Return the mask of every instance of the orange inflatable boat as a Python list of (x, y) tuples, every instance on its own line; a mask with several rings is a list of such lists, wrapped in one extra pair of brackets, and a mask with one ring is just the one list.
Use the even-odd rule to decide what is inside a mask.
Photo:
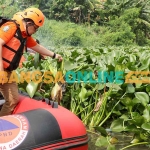
[(12, 115), (0, 117), (0, 150), (88, 150), (88, 136), (85, 127), (79, 118), (71, 112), (63, 107), (58, 105), (50, 100), (50, 103), (43, 101), (39, 101), (20, 95), (20, 101), (14, 111)]

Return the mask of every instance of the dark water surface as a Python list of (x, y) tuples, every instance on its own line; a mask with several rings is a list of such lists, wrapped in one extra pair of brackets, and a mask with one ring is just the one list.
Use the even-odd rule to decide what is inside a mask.
[[(118, 134), (113, 134), (113, 138), (114, 137), (118, 139), (118, 143), (116, 145), (116, 150), (119, 150), (124, 147), (128, 145), (130, 145), (130, 141), (132, 140), (132, 136), (127, 135), (123, 134), (122, 134), (116, 133)], [(98, 137), (98, 135), (89, 133), (88, 134), (90, 138), (89, 145), (89, 149), (87, 150), (107, 150), (107, 148), (101, 147), (99, 147), (95, 146), (95, 143)], [(150, 148), (148, 146), (142, 145), (139, 145), (135, 146), (125, 149), (126, 150), (150, 150)]]

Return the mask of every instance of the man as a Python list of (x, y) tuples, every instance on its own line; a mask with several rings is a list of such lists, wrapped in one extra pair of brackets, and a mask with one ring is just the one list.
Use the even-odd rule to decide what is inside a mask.
[[(16, 17), (16, 23), (12, 21), (7, 22), (0, 27), (0, 72), (6, 71), (8, 75), (9, 78), (10, 76), (12, 71), (16, 69), (18, 66), (21, 58), (23, 54), (23, 50), (25, 49), (25, 46), (30, 48), (35, 51), (43, 55), (49, 56), (53, 58), (57, 59), (62, 62), (62, 56), (51, 51), (46, 49), (46, 48), (39, 44), (32, 38), (32, 34), (33, 34), (37, 31), (39, 27), (43, 26), (44, 20), (44, 16), (42, 12), (39, 9), (35, 8), (29, 8), (22, 12), (22, 19)], [(10, 115), (19, 101), (19, 97), (17, 83), (14, 82), (10, 83), (4, 83), (2, 79), (2, 83), (0, 83), (0, 90), (3, 96), (6, 101), (2, 108), (0, 112), (0, 116), (9, 115)]]

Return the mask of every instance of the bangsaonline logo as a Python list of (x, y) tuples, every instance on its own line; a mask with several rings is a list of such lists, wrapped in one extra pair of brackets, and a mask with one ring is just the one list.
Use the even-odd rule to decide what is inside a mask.
[(76, 72), (72, 71), (68, 71), (65, 75), (65, 79), (67, 83), (75, 83), (73, 82), (82, 83), (80, 82), (87, 83), (106, 83), (108, 82), (113, 83), (117, 83), (119, 84), (124, 83), (123, 76), (124, 72), (122, 71), (118, 71), (114, 72), (112, 71), (108, 72), (106, 71), (102, 71), (94, 72), (94, 74), (91, 70), (91, 72), (86, 71), (82, 72), (80, 71)]
[(95, 72), (89, 71), (76, 71), (78, 72), (72, 71), (67, 71), (64, 76), (63, 73), (60, 71), (59, 71), (54, 75), (52, 72), (48, 71), (42, 72), (39, 70), (36, 70), (32, 71), (25, 72), (21, 71), (19, 75), (14, 71), (12, 72), (9, 78), (7, 72), (3, 71), (0, 72), (0, 83), (9, 83), (13, 82), (22, 83), (26, 81), (28, 83), (32, 81), (33, 82), (38, 83), (43, 82), (48, 84), (50, 83), (54, 83), (58, 82), (65, 83), (65, 82), (70, 83), (112, 83), (120, 84), (127, 83), (150, 83), (150, 78), (149, 76), (150, 72), (148, 71), (130, 71), (125, 75), (124, 71), (93, 71)]

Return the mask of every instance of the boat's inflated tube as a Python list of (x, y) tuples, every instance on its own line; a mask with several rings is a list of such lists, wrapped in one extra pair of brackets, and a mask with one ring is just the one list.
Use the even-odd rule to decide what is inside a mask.
[[(43, 104), (44, 103), (28, 98), (24, 98), (29, 100), (25, 100), (27, 101), (22, 100), (16, 110), (15, 114), (7, 116), (1, 117), (0, 118), (0, 150), (12, 150), (10, 149), (19, 150), (51, 150), (55, 149), (60, 150), (58, 149), (70, 150), (68, 149), (77, 150), (87, 150), (88, 148), (87, 144), (88, 142), (88, 137), (84, 126), (78, 117), (66, 109), (60, 106), (57, 107), (59, 108), (53, 108), (48, 105)], [(24, 103), (28, 102), (30, 101), (33, 105), (33, 103), (37, 103), (38, 104), (31, 110), (30, 106), (29, 108), (30, 110), (19, 113), (17, 113), (17, 109), (20, 110)], [(43, 106), (43, 108), (36, 108), (39, 105)], [(44, 105), (47, 107), (45, 108), (44, 109)]]

